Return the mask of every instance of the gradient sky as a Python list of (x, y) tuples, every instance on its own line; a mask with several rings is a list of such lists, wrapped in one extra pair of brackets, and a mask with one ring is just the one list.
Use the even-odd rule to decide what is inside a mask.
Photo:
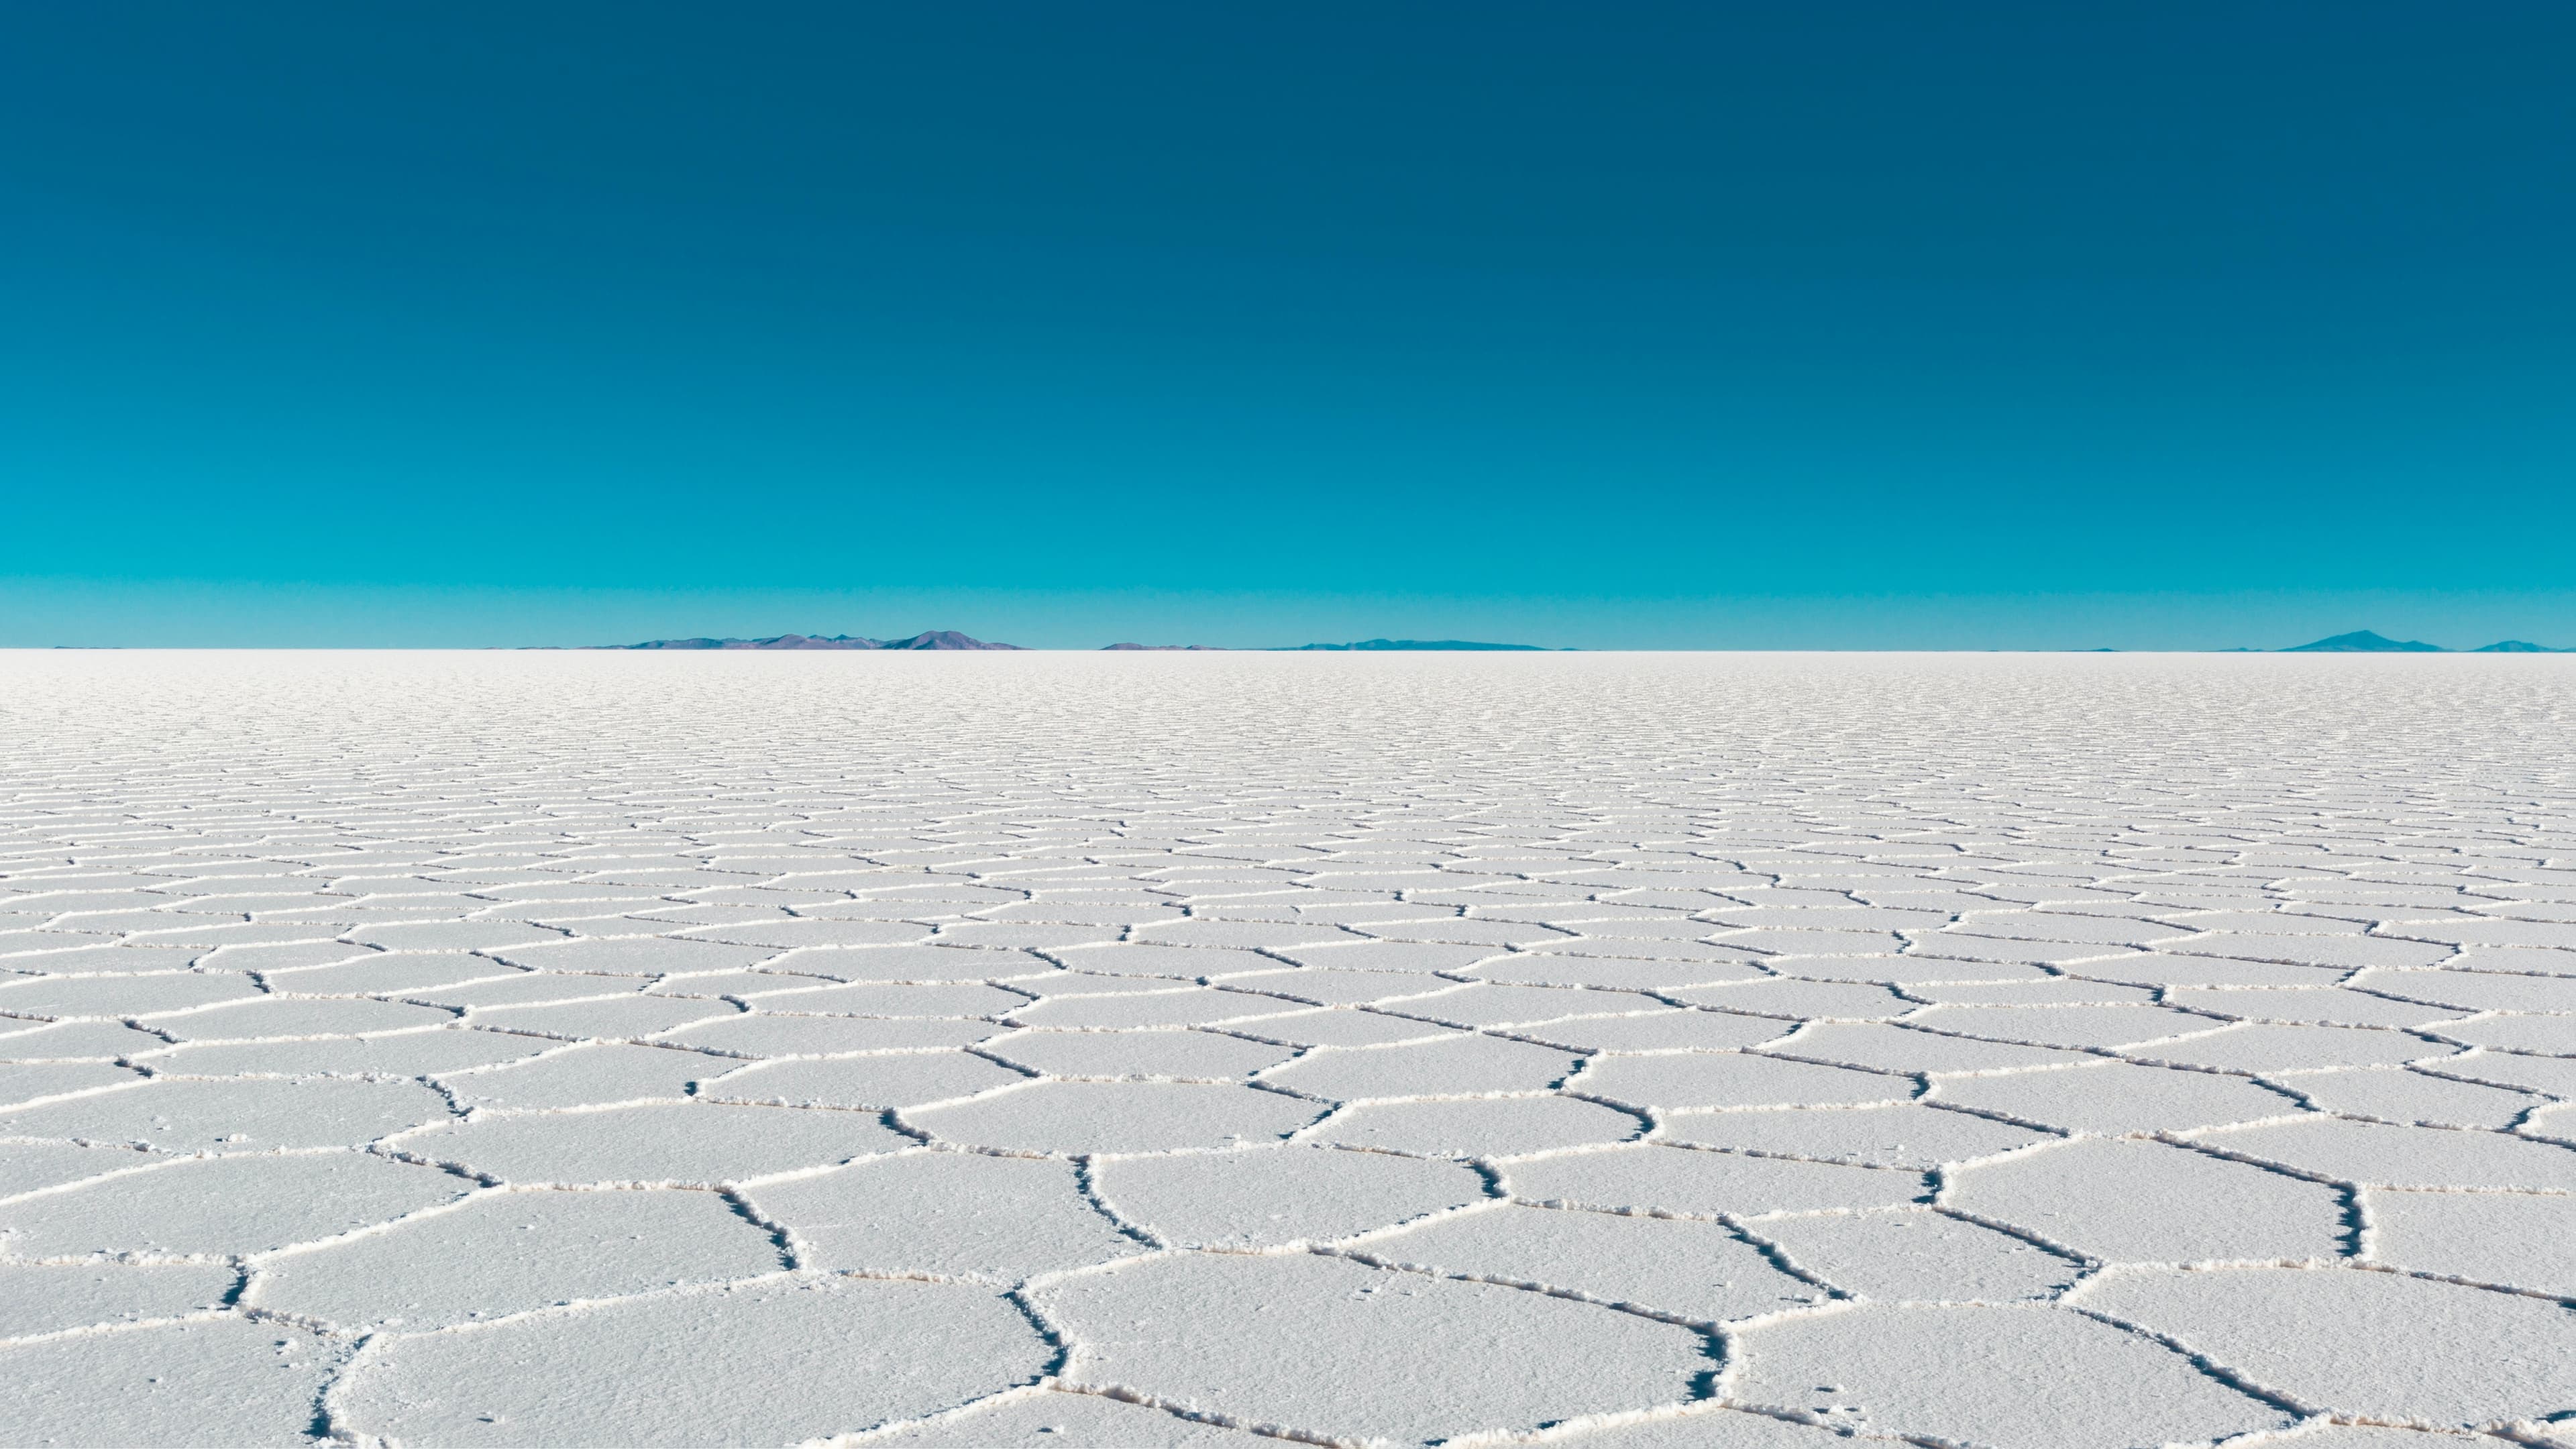
[(7, 7), (0, 50), (0, 644), (514, 644), (793, 630), (887, 634), (940, 626), (1037, 645), (1461, 635), (1596, 647), (2229, 647), (2366, 627), (2463, 647), (2510, 635), (2576, 646), (2575, 6), (2550, 3), (1493, 4), (382, 4), (138, 2)]

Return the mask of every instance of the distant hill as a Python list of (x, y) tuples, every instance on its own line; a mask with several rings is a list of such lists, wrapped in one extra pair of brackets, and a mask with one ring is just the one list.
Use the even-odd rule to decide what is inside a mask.
[(1018, 650), (1021, 646), (977, 640), (956, 631), (928, 631), (906, 639), (880, 640), (848, 635), (808, 636), (793, 633), (758, 639), (704, 637), (656, 640), (627, 645), (589, 647), (614, 650), (773, 650), (796, 651), (831, 650)]
[(993, 650), (1016, 651), (1024, 647), (1006, 643), (981, 641), (955, 631), (926, 631), (904, 640), (882, 641), (878, 647), (895, 650)]
[(2403, 652), (2407, 653), (2448, 652), (2439, 646), (2419, 641), (2395, 641), (2372, 631), (2362, 630), (2338, 635), (2283, 650), (2278, 652), (2357, 652), (2376, 653)]
[(1547, 652), (1544, 647), (1523, 644), (1491, 643), (1449, 640), (1439, 641), (1389, 640), (1383, 638), (1349, 643), (1312, 643), (1302, 646), (1291, 646), (1289, 651), (1514, 651)]
[(1210, 651), (1223, 652), (1225, 646), (1187, 645), (1170, 645), (1152, 646), (1129, 642), (1122, 642), (1103, 647), (1103, 652), (1112, 651), (1168, 652), (1177, 651)]
[[(2440, 646), (2420, 641), (2396, 641), (2366, 629), (2334, 636), (2277, 652), (2346, 652), (2391, 653), (2455, 652)], [(2489, 653), (2539, 653), (2576, 652), (2576, 649), (2556, 649), (2518, 640), (2506, 640), (2466, 652)]]

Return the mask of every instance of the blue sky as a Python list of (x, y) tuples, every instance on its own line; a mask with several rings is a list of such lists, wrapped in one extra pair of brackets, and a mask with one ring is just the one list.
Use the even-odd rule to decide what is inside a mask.
[(1598, 647), (2208, 647), (2278, 645), (2358, 626), (2467, 646), (2510, 635), (2576, 645), (2575, 89), (2563, 83), (2576, 12), (2553, 4), (1138, 5), (16, 6), (0, 27), (0, 644), (531, 644), (705, 633), (964, 631), (1039, 645), (1461, 635)]

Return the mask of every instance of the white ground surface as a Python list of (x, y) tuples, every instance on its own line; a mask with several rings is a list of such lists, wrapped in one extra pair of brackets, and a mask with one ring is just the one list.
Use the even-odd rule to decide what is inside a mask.
[(0, 1442), (793, 1443), (1228, 1445), (1297, 1440), (1815, 1448), (1851, 1439), (2047, 1448), (2217, 1441), (2357, 1449), (2576, 1439), (2576, 660), (2220, 657), (101, 655), (0, 656), (0, 1288)]

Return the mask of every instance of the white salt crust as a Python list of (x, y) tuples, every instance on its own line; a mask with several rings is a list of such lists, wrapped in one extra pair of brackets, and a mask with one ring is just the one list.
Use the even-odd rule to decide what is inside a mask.
[(0, 1442), (15, 1444), (1494, 1444), (1670, 1446), (2283, 1444), (2329, 1449), (2576, 1440), (2576, 660), (2267, 657), (281, 654), (0, 655), (0, 1384)]

